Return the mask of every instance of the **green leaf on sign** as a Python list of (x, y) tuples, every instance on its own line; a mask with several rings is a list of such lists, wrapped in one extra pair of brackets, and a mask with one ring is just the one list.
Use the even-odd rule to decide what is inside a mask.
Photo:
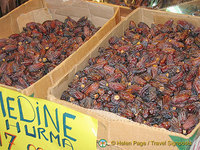
[(34, 97), (34, 93), (33, 92), (30, 96), (29, 94), (29, 97)]
[[(186, 143), (190, 142), (193, 143), (198, 131), (198, 129), (194, 134), (193, 136), (188, 139), (182, 138), (177, 136), (173, 136), (169, 135), (173, 142), (175, 142), (182, 143), (180, 142)], [(183, 145), (179, 144), (181, 145), (177, 144), (175, 145), (177, 146), (179, 150), (189, 150), (191, 146), (192, 145)]]

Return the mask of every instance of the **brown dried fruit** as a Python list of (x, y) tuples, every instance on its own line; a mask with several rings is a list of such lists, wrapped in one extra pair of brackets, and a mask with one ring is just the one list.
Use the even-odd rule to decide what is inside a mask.
[[(151, 28), (143, 22), (140, 22), (137, 27), (133, 21), (130, 22), (129, 27), (125, 32), (123, 36), (119, 38), (115, 36), (110, 38), (109, 41), (110, 46), (99, 49), (100, 55), (94, 58), (90, 58), (89, 65), (81, 72), (85, 73), (75, 78), (72, 82), (69, 87), (80, 91), (89, 96), (95, 102), (88, 106), (94, 109), (99, 109), (112, 112), (137, 122), (146, 124), (150, 126), (161, 127), (178, 133), (187, 134), (191, 132), (199, 121), (199, 111), (200, 77), (200, 50), (199, 52), (200, 42), (199, 29), (195, 30), (193, 26), (189, 23), (184, 21), (178, 21), (178, 25), (174, 25), (172, 19), (163, 24), (152, 24)], [(89, 84), (84, 90), (77, 85), (84, 84)], [(76, 103), (80, 103), (80, 100), (76, 99)], [(81, 102), (81, 106), (85, 106)]]

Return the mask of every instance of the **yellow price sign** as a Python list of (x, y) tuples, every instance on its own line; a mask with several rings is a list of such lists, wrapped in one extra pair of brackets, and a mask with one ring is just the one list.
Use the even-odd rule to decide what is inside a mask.
[(0, 150), (92, 150), (96, 149), (97, 129), (98, 121), (91, 117), (66, 107), (49, 101), (31, 97), (26, 96), (18, 92), (8, 89), (0, 87)]

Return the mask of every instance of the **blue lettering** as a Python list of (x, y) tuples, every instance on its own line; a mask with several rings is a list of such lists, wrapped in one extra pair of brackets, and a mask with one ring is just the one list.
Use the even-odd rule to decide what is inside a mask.
[[(28, 99), (22, 96), (18, 96), (17, 99), (18, 97), (18, 104), (20, 116), (20, 120), (22, 121), (29, 122), (33, 122), (35, 118), (35, 113), (34, 109), (32, 105)], [(34, 115), (33, 119), (31, 120), (32, 119), (29, 120), (24, 118), (23, 112), (22, 109), (21, 102), (20, 98), (22, 98), (24, 102), (25, 99), (28, 103), (29, 101), (29, 103), (32, 108)], [(30, 109), (28, 113), (30, 114), (31, 110)]]
[(2, 143), (1, 134), (0, 135), (0, 145), (2, 148)]
[(14, 111), (14, 108), (10, 106), (10, 102), (8, 101), (14, 101), (14, 98), (8, 97), (7, 98), (7, 103), (8, 113), (10, 118), (17, 119), (17, 117), (11, 115), (11, 110)]
[(34, 145), (30, 144), (27, 145), (27, 150), (30, 150), (32, 146), (34, 149), (35, 150), (36, 150), (36, 147)]
[(41, 123), (40, 118), (39, 107), (37, 105), (36, 110), (38, 121), (38, 125), (42, 124)]
[(6, 123), (6, 129), (9, 130), (10, 128), (10, 126), (16, 127), (17, 128), (17, 132), (20, 133), (21, 132), (19, 124), (19, 122), (16, 122), (16, 126), (12, 125), (9, 125), (9, 122), (7, 118)]
[[(56, 119), (56, 124), (55, 123), (53, 120), (51, 115), (50, 114), (49, 110), (48, 110), (46, 105), (44, 105), (43, 109), (44, 107), (44, 113), (45, 123), (45, 127), (48, 127), (47, 116), (47, 112), (48, 114), (48, 115), (50, 118), (55, 128), (58, 132), (59, 133), (60, 132), (59, 127), (58, 113), (58, 109), (57, 108), (55, 109)], [(57, 127), (56, 125), (57, 124)]]
[(51, 130), (50, 135), (50, 142), (53, 143), (53, 141), (52, 137), (55, 137), (53, 138), (58, 140), (58, 145), (61, 146), (59, 133), (56, 137), (52, 132)]
[[(38, 128), (38, 135), (40, 140), (41, 139), (41, 135), (45, 138), (46, 141), (48, 141), (48, 138), (44, 135), (45, 129), (44, 128)], [(42, 134), (40, 135), (40, 134)]]
[(0, 94), (0, 100), (2, 111), (4, 118), (6, 115), (6, 113), (3, 100), (2, 93), (1, 91)]
[(64, 113), (63, 116), (63, 124), (64, 136), (70, 139), (71, 140), (76, 141), (76, 139), (71, 137), (68, 135), (67, 134), (67, 129), (71, 130), (72, 128), (66, 125), (66, 118), (69, 118), (74, 120), (74, 119), (77, 117), (73, 115), (68, 113)]
[(25, 132), (27, 136), (30, 136), (36, 138), (36, 135), (35, 126), (31, 127), (33, 128), (33, 133), (29, 133), (28, 130), (28, 129), (27, 125), (23, 126), (25, 127)]
[[(67, 139), (62, 139), (62, 143), (64, 148), (65, 146), (66, 145), (72, 149), (70, 150), (74, 150), (72, 143)], [(66, 142), (67, 140), (67, 144)]]

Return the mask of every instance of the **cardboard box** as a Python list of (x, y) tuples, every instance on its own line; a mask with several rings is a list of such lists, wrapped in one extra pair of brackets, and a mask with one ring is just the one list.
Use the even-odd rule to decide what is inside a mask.
[[(96, 33), (75, 52), (59, 65), (61, 67), (57, 67), (35, 83), (23, 90), (15, 89), (17, 88), (11, 88), (21, 92), (27, 95), (33, 95), (40, 98), (46, 98), (47, 94), (47, 89), (55, 83), (60, 78), (63, 73), (65, 74), (74, 66), (71, 64), (75, 64), (86, 55), (87, 55), (94, 46), (96, 46), (96, 43), (106, 35), (120, 20), (119, 8), (92, 3), (80, 1), (74, 1), (76, 2), (70, 1), (66, 2), (60, 1), (52, 1), (46, 5), (44, 0), (30, 0), (30, 1), (22, 5), (14, 10), (10, 13), (0, 19), (1, 28), (0, 29), (0, 38), (5, 38), (14, 33), (19, 33), (26, 24), (27, 23), (33, 21), (41, 23), (46, 20), (55, 19), (62, 21), (68, 16), (69, 16), (76, 20), (84, 16), (86, 16), (93, 22), (96, 27), (101, 27), (101, 29)], [(7, 87), (7, 86), (1, 85)]]
[(98, 51), (99, 47), (105, 47), (109, 46), (108, 41), (112, 36), (122, 36), (129, 25), (129, 23), (132, 19), (137, 24), (142, 21), (149, 25), (149, 26), (153, 23), (164, 23), (170, 19), (174, 19), (175, 22), (181, 19), (188, 21), (194, 25), (199, 27), (200, 18), (187, 15), (183, 15), (166, 12), (146, 9), (144, 8), (138, 8), (129, 15), (112, 30), (109, 32), (107, 36), (102, 39), (95, 48), (82, 59), (80, 59), (74, 67), (65, 74), (63, 76), (53, 87), (49, 88), (48, 95), (48, 99), (57, 103), (61, 104), (92, 116), (99, 120), (98, 135), (98, 139), (106, 139), (109, 145), (118, 145), (116, 146), (126, 150), (135, 149), (167, 149), (165, 150), (174, 149), (178, 149), (178, 146), (172, 146), (174, 141), (179, 142), (184, 142), (189, 140), (193, 141), (196, 137), (200, 135), (199, 130), (200, 122), (191, 133), (187, 135), (171, 132), (163, 128), (152, 127), (134, 122), (127, 119), (119, 116), (113, 113), (107, 112), (100, 110), (86, 109), (76, 105), (70, 103), (65, 101), (59, 100), (64, 90), (68, 89), (68, 85), (72, 80), (76, 72), (84, 69), (88, 63), (89, 58), (98, 56)]
[(91, 0), (87, 0), (92, 3), (97, 3), (109, 6), (114, 7), (118, 6), (119, 7), (121, 19), (123, 19), (134, 10), (130, 8), (125, 6), (115, 5), (110, 3), (102, 2), (96, 2)]
[(6, 15), (0, 18), (0, 26), (1, 24), (0, 33), (0, 38), (5, 38), (10, 37), (8, 36), (15, 33), (19, 33), (19, 30), (17, 22), (17, 17), (24, 13), (27, 13), (33, 10), (42, 8), (46, 7), (46, 3), (42, 0), (31, 0), (27, 2), (16, 8), (10, 12)]

